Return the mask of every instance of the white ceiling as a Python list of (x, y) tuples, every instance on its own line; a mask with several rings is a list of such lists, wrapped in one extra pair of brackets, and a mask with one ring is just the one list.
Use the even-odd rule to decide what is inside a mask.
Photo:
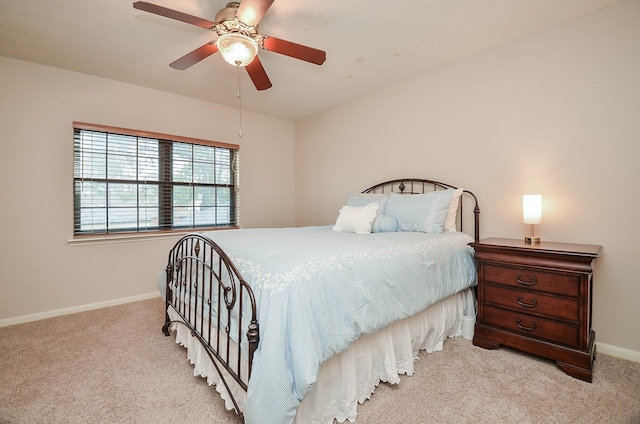
[[(259, 29), (262, 33), (327, 51), (327, 59), (322, 67), (263, 50), (258, 54), (274, 86), (266, 91), (256, 91), (245, 70), (241, 69), (242, 109), (294, 121), (441, 65), (526, 35), (552, 25), (621, 1), (613, 0), (391, 0), (385, 2), (374, 0), (276, 0), (262, 20)], [(217, 37), (215, 33), (184, 23), (134, 9), (130, 0), (0, 0), (0, 55), (171, 92), (238, 108), (238, 71), (216, 54), (184, 71), (174, 70), (168, 64)], [(210, 20), (226, 5), (227, 0), (148, 0), (153, 3)]]

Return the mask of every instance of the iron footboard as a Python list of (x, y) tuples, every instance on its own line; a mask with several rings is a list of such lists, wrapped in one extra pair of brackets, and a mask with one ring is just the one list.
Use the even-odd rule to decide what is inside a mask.
[[(200, 234), (191, 234), (182, 237), (170, 251), (166, 268), (166, 318), (162, 330), (168, 337), (172, 323), (186, 326), (206, 351), (231, 399), (237, 413), (244, 418), (240, 407), (229, 385), (229, 375), (246, 392), (252, 368), (253, 357), (259, 342), (259, 328), (254, 294), (229, 257), (217, 244), (207, 237)], [(169, 314), (171, 308), (181, 318), (172, 320)]]

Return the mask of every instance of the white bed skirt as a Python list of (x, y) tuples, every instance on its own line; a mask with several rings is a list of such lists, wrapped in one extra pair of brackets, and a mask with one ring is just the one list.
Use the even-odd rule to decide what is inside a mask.
[[(374, 334), (362, 336), (344, 351), (325, 362), (322, 366), (313, 389), (303, 400), (297, 410), (295, 424), (332, 424), (336, 418), (341, 423), (348, 420), (353, 422), (356, 418), (358, 404), (371, 397), (379, 382), (400, 383), (399, 374), (413, 375), (415, 362), (421, 349), (430, 353), (442, 350), (444, 339), (461, 335), (462, 324), (464, 315), (475, 315), (475, 300), (471, 289), (467, 289), (443, 300), (415, 315), (392, 324)], [(176, 331), (176, 342), (187, 348), (188, 359), (194, 366), (194, 375), (205, 377), (210, 385), (214, 385), (225, 401), (226, 409), (233, 409), (233, 404), (217, 373), (206, 351), (185, 326), (174, 324), (171, 329)], [(240, 410), (244, 410), (245, 392), (233, 382), (231, 390), (238, 401)], [(180, 319), (170, 307), (169, 312), (171, 320)]]

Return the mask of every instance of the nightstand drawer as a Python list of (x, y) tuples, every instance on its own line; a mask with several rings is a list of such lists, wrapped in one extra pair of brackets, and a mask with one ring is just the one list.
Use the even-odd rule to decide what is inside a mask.
[(578, 297), (579, 293), (579, 276), (570, 274), (556, 273), (518, 267), (500, 266), (492, 264), (485, 264), (482, 269), (482, 280), (487, 283), (492, 283), (506, 285), (519, 288), (523, 288), (574, 297)]
[(483, 287), (484, 293), (484, 302), (488, 304), (492, 304), (519, 311), (538, 315), (543, 315), (561, 320), (578, 322), (579, 318), (579, 301), (575, 298), (566, 298), (530, 291), (487, 284)]
[(577, 347), (579, 343), (579, 326), (568, 324), (536, 316), (513, 312), (493, 307), (488, 306), (484, 308), (484, 323), (496, 327), (502, 328), (508, 331), (520, 334), (529, 337), (534, 337), (573, 347)]

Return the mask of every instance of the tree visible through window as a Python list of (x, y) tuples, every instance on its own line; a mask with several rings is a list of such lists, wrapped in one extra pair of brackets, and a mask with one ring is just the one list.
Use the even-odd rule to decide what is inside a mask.
[(238, 146), (229, 144), (88, 124), (74, 123), (74, 231), (75, 235), (92, 234), (106, 234), (122, 232), (145, 232), (180, 229), (193, 229), (237, 226)]

